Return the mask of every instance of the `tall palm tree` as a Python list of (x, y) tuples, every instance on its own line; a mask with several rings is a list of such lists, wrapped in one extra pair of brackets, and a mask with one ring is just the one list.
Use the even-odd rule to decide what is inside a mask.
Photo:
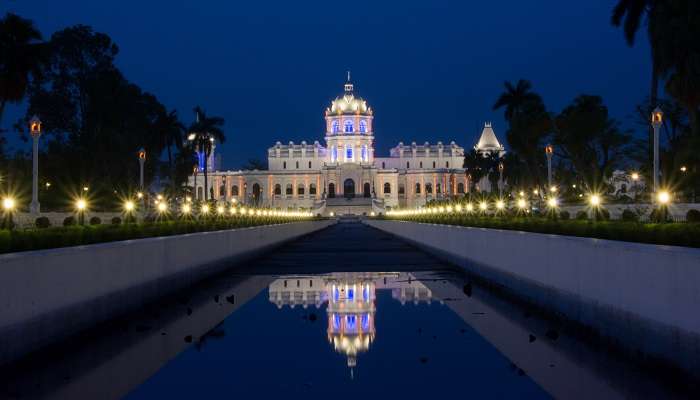
[(529, 81), (521, 79), (514, 85), (507, 81), (504, 84), (505, 90), (499, 97), (493, 106), (493, 111), (505, 106), (505, 111), (504, 115), (507, 121), (511, 121), (515, 117), (523, 113), (531, 103), (541, 101), (541, 99), (539, 95), (531, 91), (533, 85)]
[(32, 76), (36, 77), (40, 75), (40, 68), (45, 58), (45, 45), (42, 41), (42, 35), (34, 26), (33, 22), (8, 12), (4, 18), (0, 19), (0, 120), (7, 103), (19, 103), (24, 97)]
[(182, 148), (183, 135), (186, 130), (185, 126), (179, 120), (176, 109), (168, 113), (164, 109), (158, 116), (155, 122), (157, 133), (162, 141), (163, 147), (167, 148), (168, 161), (171, 183), (174, 189), (175, 181), (175, 174), (172, 151), (173, 147), (179, 150)]
[(623, 26), (625, 38), (630, 47), (634, 45), (636, 35), (644, 19), (647, 18), (647, 31), (651, 47), (652, 71), (650, 93), (650, 105), (652, 109), (657, 105), (659, 82), (663, 67), (663, 60), (661, 48), (663, 44), (661, 38), (664, 27), (663, 23), (657, 15), (657, 6), (662, 0), (619, 0), (613, 11), (611, 21), (614, 26)]
[(208, 159), (211, 153), (214, 142), (224, 143), (225, 139), (225, 135), (223, 131), (224, 119), (220, 117), (213, 117), (207, 116), (205, 112), (200, 106), (196, 106), (194, 110), (196, 117), (195, 122), (190, 126), (188, 139), (194, 147), (195, 151), (204, 155), (204, 181), (205, 187), (204, 200), (208, 201)]

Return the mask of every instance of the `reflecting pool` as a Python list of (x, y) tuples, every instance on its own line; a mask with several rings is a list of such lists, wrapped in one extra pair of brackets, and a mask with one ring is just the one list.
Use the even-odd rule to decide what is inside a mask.
[(692, 397), (692, 393), (661, 380), (659, 372), (639, 367), (608, 348), (598, 347), (554, 320), (477, 284), (469, 276), (377, 231), (363, 231), (367, 227), (340, 226), (297, 242), (268, 256), (244, 265), (31, 357), (0, 371), (0, 398), (112, 399), (195, 398), (331, 398), (336, 399), (385, 398), (579, 398), (583, 399)]

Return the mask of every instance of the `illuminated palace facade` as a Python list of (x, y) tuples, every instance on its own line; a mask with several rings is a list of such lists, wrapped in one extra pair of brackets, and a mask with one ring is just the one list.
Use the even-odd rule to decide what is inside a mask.
[(360, 353), (367, 352), (375, 338), (377, 332), (375, 322), (377, 290), (390, 290), (392, 298), (404, 304), (430, 303), (433, 297), (431, 291), (409, 273), (335, 273), (318, 276), (287, 276), (273, 281), (269, 286), (269, 301), (281, 309), (285, 306), (306, 308), (310, 307), (319, 308), (326, 303), (327, 331), (327, 339), (336, 352), (343, 354), (347, 359), (347, 364), (351, 369), (357, 365), (357, 358)]
[(203, 188), (204, 180), (201, 172), (190, 177), (189, 186), (194, 187), (197, 199), (203, 199), (204, 190), (208, 190), (213, 200), (284, 209), (305, 209), (320, 214), (367, 214), (397, 207), (419, 207), (431, 200), (464, 195), (469, 188), (468, 179), (463, 168), (464, 149), (453, 142), (432, 144), (400, 143), (390, 150), (389, 157), (376, 157), (374, 146), (374, 112), (365, 100), (356, 95), (353, 84), (348, 80), (344, 86), (344, 93), (336, 98), (325, 111), (325, 143), (303, 141), (299, 144), (278, 142), (268, 150), (268, 170), (223, 171), (213, 170), (209, 171), (208, 188)]

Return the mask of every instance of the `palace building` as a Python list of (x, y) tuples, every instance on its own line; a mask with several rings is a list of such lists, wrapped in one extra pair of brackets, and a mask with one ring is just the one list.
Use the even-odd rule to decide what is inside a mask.
[[(332, 101), (324, 114), (326, 130), (323, 144), (318, 141), (285, 144), (278, 142), (268, 150), (268, 170), (223, 171), (214, 169), (214, 151), (210, 156), (208, 176), (208, 188), (204, 189), (203, 166), (189, 179), (189, 186), (195, 188), (196, 197), (201, 200), (206, 189), (214, 200), (283, 209), (302, 209), (325, 215), (380, 213), (395, 207), (419, 207), (431, 200), (465, 195), (469, 189), (468, 176), (463, 168), (464, 149), (453, 141), (446, 145), (441, 142), (406, 145), (402, 142), (390, 150), (389, 157), (376, 157), (374, 145), (374, 111), (364, 99), (357, 95), (353, 84), (348, 77), (343, 93)], [(504, 151), (491, 127), (488, 123), (477, 146)]]

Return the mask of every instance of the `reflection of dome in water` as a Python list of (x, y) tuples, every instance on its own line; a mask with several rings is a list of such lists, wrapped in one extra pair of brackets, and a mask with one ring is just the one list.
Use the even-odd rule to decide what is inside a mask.
[(327, 310), (328, 320), (328, 341), (333, 344), (335, 350), (346, 355), (348, 367), (356, 366), (358, 353), (367, 351), (375, 336), (374, 314), (375, 310), (375, 284), (370, 280), (361, 280), (351, 281), (344, 280), (334, 282), (328, 286), (327, 298), (329, 302)]

